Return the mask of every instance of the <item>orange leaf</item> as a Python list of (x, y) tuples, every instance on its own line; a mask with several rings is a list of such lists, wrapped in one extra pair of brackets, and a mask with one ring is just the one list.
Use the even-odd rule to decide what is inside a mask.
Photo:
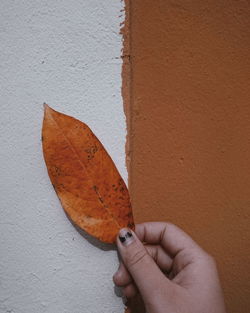
[(120, 228), (127, 227), (134, 228), (133, 217), (128, 190), (115, 165), (103, 146), (87, 125), (74, 118), (58, 112), (52, 109), (45, 103), (45, 108), (42, 133), (43, 149), (44, 156), (48, 171), (49, 176), (57, 194), (65, 211), (72, 221), (88, 233), (106, 243), (113, 243)]

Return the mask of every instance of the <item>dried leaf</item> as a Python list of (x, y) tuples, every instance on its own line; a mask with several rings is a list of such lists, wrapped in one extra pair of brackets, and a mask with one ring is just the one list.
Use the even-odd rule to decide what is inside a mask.
[(43, 149), (44, 156), (48, 171), (49, 176), (57, 194), (65, 211), (71, 220), (81, 228), (91, 235), (107, 243), (113, 243), (120, 228), (125, 227), (134, 228), (132, 211), (128, 192), (127, 188), (114, 163), (101, 143), (86, 124), (74, 118), (58, 112), (52, 109), (45, 103), (45, 109), (42, 133)]

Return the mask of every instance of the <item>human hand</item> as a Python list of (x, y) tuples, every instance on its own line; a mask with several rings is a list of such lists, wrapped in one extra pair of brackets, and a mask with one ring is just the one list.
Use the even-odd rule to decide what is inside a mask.
[(225, 309), (223, 296), (214, 259), (201, 248), (185, 233), (179, 228), (173, 224), (161, 222), (150, 222), (136, 225), (135, 232), (127, 229), (122, 229), (117, 238), (117, 246), (122, 259), (118, 270), (113, 277), (114, 283), (118, 286), (123, 288), (123, 294), (128, 298), (135, 296), (138, 291), (142, 297), (147, 313), (226, 313)]

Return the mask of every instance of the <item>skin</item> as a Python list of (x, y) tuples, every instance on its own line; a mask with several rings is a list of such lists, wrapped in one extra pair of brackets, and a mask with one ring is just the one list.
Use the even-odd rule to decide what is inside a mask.
[(173, 224), (161, 222), (150, 222), (136, 225), (135, 232), (127, 229), (122, 229), (119, 234), (124, 235), (127, 231), (131, 232), (133, 236), (123, 243), (117, 238), (117, 245), (122, 261), (117, 272), (113, 276), (114, 283), (118, 286), (123, 288), (123, 294), (128, 298), (134, 297), (139, 292), (148, 313), (226, 313), (223, 297), (215, 261), (212, 256), (207, 253), (183, 231)]

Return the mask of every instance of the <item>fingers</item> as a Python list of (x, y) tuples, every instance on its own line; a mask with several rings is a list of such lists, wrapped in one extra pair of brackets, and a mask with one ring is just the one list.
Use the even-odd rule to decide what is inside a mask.
[(121, 262), (117, 271), (114, 275), (113, 278), (114, 283), (119, 287), (124, 287), (132, 283), (133, 281), (133, 280), (130, 274), (122, 262)]
[[(137, 289), (133, 282), (133, 280), (130, 274), (123, 263), (121, 262), (117, 271), (114, 275), (113, 278), (114, 283), (119, 287), (123, 287), (123, 293), (127, 298), (135, 296)], [(145, 247), (147, 251), (151, 256), (159, 267), (165, 272), (169, 273), (172, 267), (172, 262), (173, 262), (172, 258), (168, 255), (166, 253), (162, 248), (161, 246), (155, 245), (157, 246), (151, 245), (145, 245)]]
[(119, 236), (117, 239), (117, 246), (124, 264), (126, 268), (129, 272), (140, 292), (143, 298), (149, 301), (157, 294), (162, 287), (167, 288), (167, 285), (171, 283), (165, 276), (161, 271), (153, 259), (150, 255), (145, 247), (137, 237), (133, 231), (126, 229), (122, 229), (119, 234)]
[[(171, 223), (157, 222), (136, 224), (135, 232), (123, 229), (121, 232), (120, 239), (117, 239), (117, 244), (123, 263), (118, 271), (114, 276), (115, 285), (124, 287), (124, 293), (128, 297), (136, 292), (136, 285), (144, 297), (150, 296), (148, 291), (157, 290), (163, 283), (166, 289), (166, 283), (170, 286), (171, 282), (160, 270), (175, 275), (168, 278), (173, 279), (187, 264), (196, 259), (194, 256), (204, 255), (204, 251), (184, 232), (179, 228)], [(144, 246), (141, 241), (146, 243)], [(173, 259), (175, 260), (173, 267)]]
[(127, 298), (131, 298), (135, 296), (136, 295), (138, 291), (135, 285), (134, 284), (130, 284), (128, 285), (124, 287), (123, 286), (123, 291), (122, 291), (124, 296)]
[[(157, 245), (146, 245), (144, 246), (149, 254), (154, 260), (161, 270), (168, 273), (171, 270), (173, 261), (171, 257), (167, 254), (161, 246)], [(130, 274), (123, 263), (121, 262), (117, 271), (114, 275), (113, 278), (114, 283), (119, 287), (123, 287), (133, 282), (133, 280)]]
[(128, 298), (134, 297), (137, 293), (137, 288), (135, 285), (131, 276), (126, 268), (123, 263), (120, 263), (119, 267), (116, 273), (114, 274), (113, 279), (114, 283), (119, 287), (123, 287), (122, 292), (125, 297)]
[(157, 245), (150, 245), (146, 244), (148, 245), (144, 245), (147, 251), (151, 256), (162, 271), (167, 272), (167, 273), (171, 271), (173, 261), (172, 257), (168, 254), (166, 252), (161, 246)]
[(149, 223), (136, 224), (135, 231), (139, 239), (144, 242), (151, 244), (157, 244), (162, 246), (168, 254), (169, 253), (173, 258), (181, 251), (185, 249), (190, 249), (190, 250), (199, 252), (204, 251), (192, 240), (193, 239), (178, 227), (170, 223), (160, 222), (147, 222)]

